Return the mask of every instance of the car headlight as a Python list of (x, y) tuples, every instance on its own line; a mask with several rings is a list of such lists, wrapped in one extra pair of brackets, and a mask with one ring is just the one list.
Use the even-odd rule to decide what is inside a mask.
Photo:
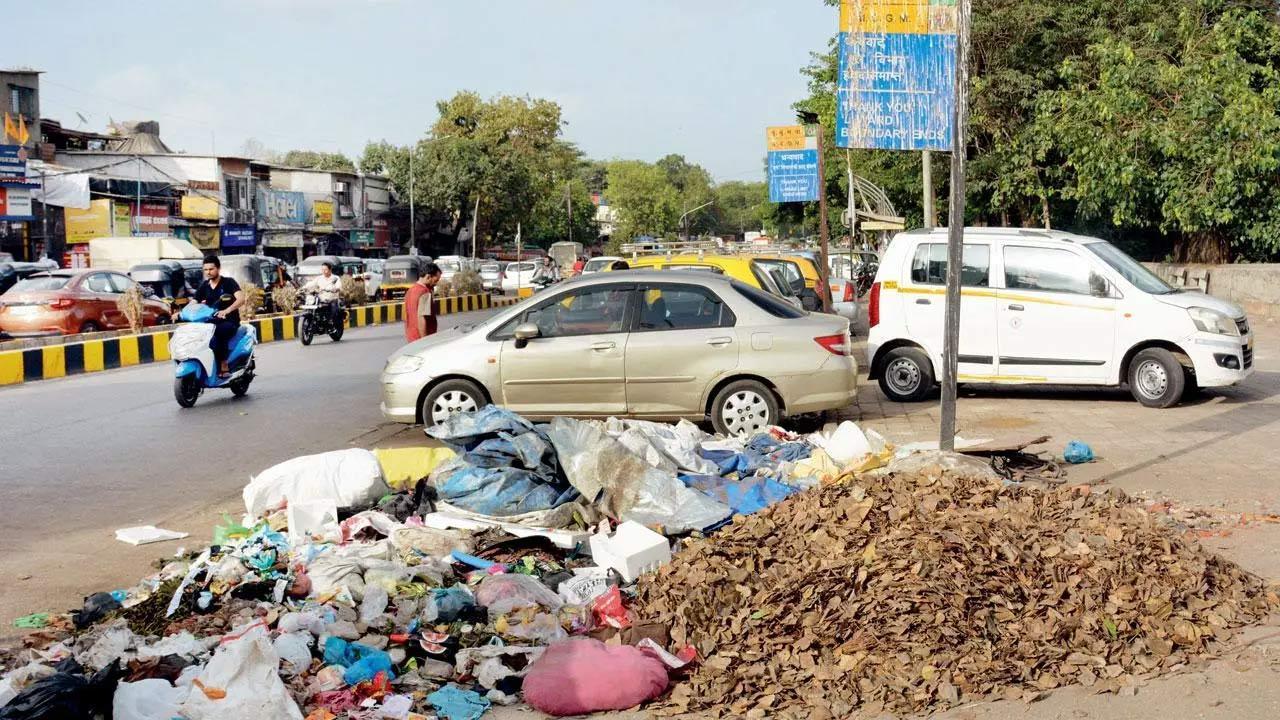
[(422, 359), (415, 355), (410, 355), (406, 354), (394, 358), (388, 362), (384, 370), (384, 374), (403, 374), (413, 372), (419, 369), (422, 364)]
[(1218, 311), (1202, 307), (1190, 307), (1188, 312), (1196, 327), (1200, 331), (1229, 336), (1239, 336), (1239, 330), (1235, 322), (1225, 314)]

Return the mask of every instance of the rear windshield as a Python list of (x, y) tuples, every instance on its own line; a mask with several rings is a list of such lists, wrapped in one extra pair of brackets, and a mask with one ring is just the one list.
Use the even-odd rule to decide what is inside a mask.
[(448, 261), (442, 261), (437, 263), (442, 272), (455, 272), (459, 271), (459, 263)]
[(25, 279), (15, 284), (11, 289), (13, 292), (36, 291), (45, 291), (62, 289), (68, 284), (71, 278), (67, 276), (55, 275), (57, 276), (36, 276)]
[(766, 312), (775, 317), (787, 319), (797, 319), (805, 317), (805, 313), (786, 302), (773, 295), (734, 280), (730, 283), (738, 293)]
[(491, 273), (495, 272), (499, 272), (501, 269), (500, 265), (496, 263), (489, 263), (487, 264), (481, 265), (480, 270), (482, 272), (487, 272)]
[(507, 266), (506, 272), (510, 273), (517, 272), (526, 272), (534, 270), (536, 266), (532, 263), (523, 262), (519, 263), (512, 263)]

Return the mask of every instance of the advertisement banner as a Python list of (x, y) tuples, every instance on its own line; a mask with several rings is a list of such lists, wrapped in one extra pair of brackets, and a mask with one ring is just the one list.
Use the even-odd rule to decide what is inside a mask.
[(212, 251), (218, 250), (220, 246), (220, 236), (218, 226), (191, 226), (186, 229), (187, 233), (187, 238), (191, 244), (199, 250)]
[(949, 151), (952, 145), (955, 96), (954, 78), (957, 48), (955, 0), (842, 0), (840, 18), (836, 127), (836, 144), (840, 147), (869, 149)]
[(299, 248), (303, 247), (303, 234), (300, 232), (263, 232), (263, 243), (264, 247), (282, 248)]
[(113, 205), (113, 235), (119, 237), (127, 237), (133, 235), (132, 220), (132, 205), (121, 201), (116, 201)]
[(30, 189), (19, 187), (0, 187), (0, 221), (29, 221), (34, 220), (32, 208)]
[(181, 216), (188, 219), (207, 220), (217, 220), (220, 216), (218, 199), (197, 195), (184, 195), (181, 201)]
[(27, 181), (26, 174), (28, 151), (20, 145), (0, 145), (0, 180), (7, 178), (24, 183)]
[(159, 202), (143, 202), (141, 206), (141, 215), (138, 220), (138, 232), (144, 234), (169, 235), (169, 207), (167, 203)]
[(66, 242), (70, 244), (78, 244), (87, 243), (95, 237), (112, 237), (112, 201), (108, 199), (99, 199), (91, 201), (87, 209), (64, 208)]
[(318, 226), (332, 226), (334, 214), (334, 204), (330, 201), (322, 201), (318, 200), (313, 202), (312, 224)]
[(222, 247), (226, 248), (243, 247), (257, 247), (256, 229), (255, 225), (241, 224), (228, 224), (221, 227)]
[(766, 128), (768, 181), (771, 203), (793, 202), (807, 202), (817, 200), (819, 191), (818, 156), (816, 138), (808, 135), (804, 126), (775, 126)]
[(291, 225), (305, 225), (307, 221), (307, 214), (305, 198), (301, 192), (285, 191), (259, 187), (257, 191), (259, 215), (263, 222), (270, 224)]
[(375, 241), (375, 233), (371, 230), (352, 230), (350, 233), (350, 244), (354, 247), (372, 247)]

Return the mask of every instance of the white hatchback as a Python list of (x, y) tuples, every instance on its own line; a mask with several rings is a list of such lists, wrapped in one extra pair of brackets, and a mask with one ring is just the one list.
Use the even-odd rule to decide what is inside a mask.
[[(1151, 408), (1177, 405), (1187, 388), (1231, 386), (1245, 380), (1253, 371), (1253, 337), (1245, 313), (1236, 305), (1205, 294), (1174, 289), (1113, 245), (1099, 239), (1055, 231), (1009, 228), (970, 228), (964, 234), (958, 382), (977, 383), (1068, 384), (1128, 387), (1137, 401)], [(897, 234), (885, 252), (871, 290), (868, 310), (870, 371), (886, 396), (896, 401), (920, 401), (928, 395), (941, 376), (947, 263), (947, 229)]]

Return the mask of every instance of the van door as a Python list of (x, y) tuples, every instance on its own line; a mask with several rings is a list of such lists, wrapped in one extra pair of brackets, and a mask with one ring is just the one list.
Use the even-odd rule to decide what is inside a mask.
[(1110, 367), (1114, 346), (1116, 300), (1104, 282), (1097, 289), (1099, 296), (1095, 296), (1091, 282), (1097, 284), (1091, 260), (1069, 247), (1047, 247), (1025, 244), (1004, 244), (1002, 251), (1004, 288), (997, 291), (999, 366), (1002, 380), (1031, 382), (1102, 383), (1114, 374)]
[[(991, 245), (982, 243), (964, 243), (961, 274), (962, 288), (959, 363), (959, 376), (978, 382), (995, 379), (996, 331), (995, 293), (990, 287)], [(921, 343), (937, 364), (941, 361), (945, 323), (945, 291), (947, 267), (947, 243), (919, 242), (911, 256), (910, 270), (898, 287), (909, 338)], [(941, 380), (941, 365), (935, 365), (935, 375)]]

